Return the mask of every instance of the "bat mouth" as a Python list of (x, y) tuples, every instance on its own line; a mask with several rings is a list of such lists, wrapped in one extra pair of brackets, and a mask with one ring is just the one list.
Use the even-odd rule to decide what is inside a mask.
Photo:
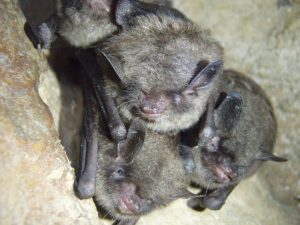
[(145, 112), (140, 109), (139, 112), (141, 116), (142, 117), (148, 120), (154, 120), (160, 117), (161, 117), (162, 113), (146, 112)]
[(137, 207), (132, 206), (131, 200), (124, 198), (120, 198), (119, 202), (118, 207), (121, 213), (125, 214), (129, 214), (130, 215), (136, 214), (136, 209)]
[(216, 167), (213, 171), (213, 172), (217, 178), (218, 182), (222, 183), (226, 183), (232, 181), (232, 178), (230, 172), (232, 171), (227, 171), (227, 169), (222, 167)]
[(145, 112), (138, 107), (133, 107), (131, 111), (132, 115), (139, 117), (140, 119), (146, 123), (156, 123), (158, 119), (162, 116), (162, 113), (155, 113)]
[(202, 160), (205, 166), (211, 171), (215, 178), (217, 183), (226, 183), (234, 181), (237, 176), (238, 175), (234, 164), (231, 158), (225, 154), (220, 152), (220, 151), (215, 152), (211, 152), (203, 151), (202, 158)]
[(121, 186), (119, 192), (118, 206), (117, 206), (119, 210), (122, 214), (132, 215), (136, 214), (140, 214), (141, 212), (142, 205), (145, 201), (145, 200), (139, 197), (136, 193), (136, 187), (133, 183), (125, 182), (121, 184)]

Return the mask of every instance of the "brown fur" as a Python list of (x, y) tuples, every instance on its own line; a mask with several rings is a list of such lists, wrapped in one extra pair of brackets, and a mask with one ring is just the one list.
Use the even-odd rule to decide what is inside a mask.
[[(168, 1), (160, 2), (161, 6), (147, 5), (149, 11), (136, 16), (134, 12), (129, 19), (132, 26), (126, 28), (121, 26), (123, 31), (117, 33), (117, 27), (112, 21), (112, 6), (123, 1), (108, 1), (98, 0), (80, 1), (79, 6), (70, 6), (74, 0), (59, 1), (58, 13), (60, 20), (59, 33), (74, 46), (86, 47), (99, 41), (103, 42), (101, 46), (102, 51), (110, 57), (115, 57), (122, 66), (120, 75), (122, 91), (107, 87), (109, 93), (113, 94), (118, 105), (121, 116), (128, 121), (138, 116), (148, 128), (161, 132), (178, 131), (189, 127), (195, 123), (205, 110), (208, 98), (213, 94), (218, 82), (217, 76), (209, 87), (198, 90), (195, 96), (185, 95), (183, 92), (186, 86), (199, 70), (198, 66), (201, 61), (211, 62), (222, 59), (222, 48), (210, 35), (208, 31), (200, 28), (176, 10), (166, 6)], [(166, 96), (168, 102), (170, 103), (162, 115), (158, 118), (149, 122), (140, 115), (139, 109), (140, 101), (144, 94), (151, 96)], [(154, 0), (147, 0), (146, 2), (158, 3)], [(218, 71), (219, 76), (223, 71)]]
[[(57, 9), (56, 13), (59, 18), (59, 27), (57, 32), (62, 36), (72, 45), (78, 47), (88, 47), (95, 43), (100, 41), (108, 37), (117, 32), (117, 27), (114, 21), (112, 13), (115, 2), (118, 2), (115, 0), (81, 0), (76, 2), (76, 0), (57, 0)], [(170, 1), (144, 0), (144, 2), (157, 3), (164, 5), (170, 5)]]
[[(233, 166), (237, 169), (237, 176), (229, 182), (218, 182), (217, 179), (210, 168), (203, 163), (203, 157), (206, 153), (204, 149), (194, 148), (194, 154), (197, 167), (195, 175), (193, 177), (193, 181), (204, 188), (217, 188), (236, 183), (248, 176), (252, 174), (258, 169), (262, 162), (259, 158), (261, 157), (264, 152), (272, 153), (275, 142), (277, 126), (272, 107), (264, 92), (255, 82), (235, 71), (227, 70), (224, 74), (222, 81), (223, 88), (229, 92), (234, 91), (239, 92), (243, 99), (243, 108), (238, 122), (236, 126), (228, 137), (223, 139), (220, 151), (231, 157)], [(217, 127), (221, 126), (219, 118), (215, 118)], [(218, 166), (216, 163), (212, 167)], [(207, 153), (211, 155), (215, 153)]]
[[(194, 124), (204, 112), (209, 96), (213, 95), (214, 91), (218, 84), (218, 76), (208, 87), (198, 90), (194, 96), (185, 95), (184, 90), (193, 77), (197, 75), (199, 62), (204, 61), (211, 62), (222, 59), (222, 49), (216, 41), (210, 36), (208, 31), (199, 28), (193, 23), (185, 18), (177, 17), (171, 14), (158, 11), (157, 13), (138, 16), (130, 20), (130, 23), (134, 25), (113, 36), (103, 43), (102, 50), (109, 58), (113, 58), (120, 64), (118, 75), (122, 82), (123, 90), (120, 92), (116, 91), (118, 96), (115, 97), (120, 109), (120, 113), (126, 120), (130, 120), (136, 116), (140, 117), (141, 121), (149, 128), (161, 132), (176, 131), (187, 128)], [(154, 121), (147, 122), (137, 113), (132, 112), (139, 108), (140, 100), (145, 94), (151, 96), (162, 95), (168, 98), (170, 103), (162, 115)], [(109, 89), (110, 93), (116, 92)], [(218, 71), (220, 76), (222, 71)]]
[(59, 18), (59, 27), (57, 32), (62, 36), (72, 45), (79, 47), (87, 47), (96, 42), (104, 38), (109, 36), (117, 31), (117, 27), (112, 23), (110, 15), (111, 14), (110, 10), (112, 5), (112, 0), (82, 0), (76, 5), (74, 0), (58, 0), (57, 9), (57, 14)]
[[(140, 216), (147, 213), (157, 207), (163, 206), (184, 194), (188, 178), (184, 176), (184, 171), (181, 163), (181, 159), (178, 153), (178, 144), (176, 136), (170, 136), (162, 135), (148, 131), (142, 150), (138, 152), (131, 162), (128, 162), (125, 167), (128, 174), (123, 180), (119, 181), (112, 178), (112, 174), (118, 163), (116, 162), (115, 155), (111, 152), (116, 152), (116, 148), (115, 144), (103, 135), (99, 134), (99, 141), (100, 147), (98, 155), (98, 166), (96, 180), (96, 192), (95, 199), (96, 203), (102, 207), (114, 218), (118, 220), (129, 220), (136, 219)], [(132, 183), (137, 186), (137, 192), (138, 196), (146, 201), (141, 207), (140, 212), (136, 214), (124, 214), (119, 210), (120, 200), (120, 188), (122, 184), (126, 185), (126, 183)]]
[[(137, 184), (139, 188), (139, 194), (142, 198), (156, 201), (153, 205), (149, 204), (141, 214), (144, 214), (154, 207), (170, 202), (172, 199), (180, 197), (181, 193), (188, 185), (190, 181), (198, 185), (204, 189), (216, 189), (234, 185), (252, 174), (258, 169), (262, 162), (260, 159), (264, 152), (272, 152), (275, 141), (276, 133), (276, 122), (271, 104), (262, 89), (253, 81), (237, 72), (231, 71), (225, 71), (222, 81), (222, 86), (220, 90), (224, 90), (228, 92), (235, 91), (239, 92), (243, 99), (243, 110), (239, 120), (230, 135), (223, 139), (221, 151), (232, 159), (232, 164), (237, 170), (237, 177), (228, 182), (220, 182), (211, 169), (220, 166), (216, 163), (211, 165), (206, 165), (203, 160), (204, 154), (217, 154), (211, 152), (205, 153), (205, 149), (194, 148), (193, 153), (196, 164), (196, 169), (193, 175), (189, 176), (185, 175), (182, 165), (182, 160), (178, 154), (179, 150), (178, 141), (175, 136), (162, 135), (148, 130), (143, 149), (134, 159), (132, 164), (129, 164), (131, 169), (129, 180)], [(118, 219), (126, 220), (138, 217), (140, 215), (128, 215), (120, 214), (117, 208), (118, 184), (111, 181), (109, 175), (115, 166), (113, 158), (110, 158), (108, 153), (114, 149), (114, 145), (103, 137), (99, 138), (102, 147), (98, 156), (98, 161), (101, 166), (98, 170), (97, 177), (97, 188), (96, 197), (98, 204), (103, 205), (112, 215)], [(217, 128), (222, 126), (218, 117), (215, 118)], [(223, 196), (216, 199), (225, 201), (228, 196)]]

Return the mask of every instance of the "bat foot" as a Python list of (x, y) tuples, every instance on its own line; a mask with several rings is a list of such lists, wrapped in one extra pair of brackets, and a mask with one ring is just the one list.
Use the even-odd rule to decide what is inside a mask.
[(93, 197), (95, 194), (95, 180), (88, 179), (84, 179), (87, 177), (81, 177), (75, 185), (75, 191), (78, 198), (83, 199), (87, 199)]
[(237, 184), (232, 184), (234, 185), (223, 186), (225, 187), (218, 188), (214, 190), (209, 191), (209, 193), (202, 198), (195, 198), (198, 200), (194, 200), (194, 202), (191, 201), (191, 203), (195, 204), (197, 203), (199, 208), (200, 207), (207, 208), (213, 210), (220, 210), (225, 203), (228, 197)]
[(206, 196), (208, 197), (201, 198), (199, 197), (190, 199), (187, 203), (188, 207), (197, 211), (203, 211), (207, 208), (213, 210), (220, 210), (224, 204), (225, 203), (224, 199), (223, 199), (218, 196)]
[(205, 210), (205, 207), (202, 207), (201, 204), (201, 199), (198, 197), (190, 199), (189, 199), (187, 203), (187, 206), (192, 209), (197, 211), (201, 212)]
[(220, 210), (224, 204), (225, 202), (224, 200), (219, 197), (207, 197), (206, 199), (206, 197), (202, 200), (201, 205), (202, 207), (207, 208), (213, 210)]

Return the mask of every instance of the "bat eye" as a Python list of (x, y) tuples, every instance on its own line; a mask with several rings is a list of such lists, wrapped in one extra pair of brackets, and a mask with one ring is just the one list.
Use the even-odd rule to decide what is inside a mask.
[(179, 105), (180, 104), (182, 100), (182, 96), (178, 94), (173, 94), (172, 96), (173, 98), (173, 102), (176, 104), (174, 105)]
[(116, 169), (118, 170), (116, 171), (119, 176), (123, 176), (124, 174), (124, 170), (122, 168), (118, 168), (120, 169)]
[(115, 169), (112, 174), (112, 178), (116, 180), (123, 179), (124, 179), (126, 174), (125, 173), (125, 169), (119, 166), (116, 168)]

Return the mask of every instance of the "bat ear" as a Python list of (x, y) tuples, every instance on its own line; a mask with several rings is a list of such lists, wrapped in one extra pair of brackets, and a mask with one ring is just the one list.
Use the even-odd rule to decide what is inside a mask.
[(118, 156), (127, 162), (130, 162), (139, 151), (142, 150), (146, 134), (146, 130), (144, 126), (137, 120), (133, 120), (129, 128), (126, 139), (118, 143)]
[(120, 80), (122, 81), (123, 73), (123, 64), (122, 60), (116, 57), (106, 53), (105, 51), (99, 48), (97, 48), (96, 51), (97, 54), (100, 55), (104, 56), (111, 66)]
[(200, 88), (204, 88), (208, 86), (214, 79), (217, 75), (221, 73), (223, 69), (223, 60), (219, 60), (209, 63), (206, 62), (208, 61), (202, 61), (198, 64), (200, 64), (200, 69), (201, 69), (196, 75), (190, 82), (184, 91), (187, 94), (191, 94), (195, 93), (196, 90)]
[(119, 0), (116, 6), (115, 12), (116, 22), (119, 25), (123, 28), (127, 28), (133, 26), (134, 24), (133, 18), (137, 16), (143, 15), (148, 13), (149, 9), (145, 7), (145, 4), (136, 0)]
[[(215, 116), (218, 117), (220, 130), (225, 133), (228, 133), (234, 129), (238, 122), (242, 111), (243, 109), (243, 100), (241, 94), (237, 92), (231, 92), (228, 94), (221, 92), (219, 98), (216, 105)], [(224, 99), (224, 95), (226, 96)]]
[(287, 159), (273, 155), (271, 152), (262, 152), (262, 154), (257, 158), (258, 160), (267, 161), (283, 162), (287, 161)]

